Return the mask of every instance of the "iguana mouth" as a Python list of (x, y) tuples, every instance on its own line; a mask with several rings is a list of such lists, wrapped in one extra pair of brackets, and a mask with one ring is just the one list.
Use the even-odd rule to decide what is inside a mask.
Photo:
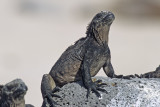
[(105, 23), (113, 22), (115, 18), (114, 14), (112, 12), (102, 11), (96, 15), (95, 16), (92, 21), (92, 22), (97, 23), (102, 23), (100, 22)]
[(107, 23), (109, 25), (113, 24), (112, 23), (115, 19), (115, 18), (114, 14), (110, 12), (104, 12), (106, 11), (102, 12), (102, 14), (106, 13), (105, 14), (102, 20), (102, 21)]

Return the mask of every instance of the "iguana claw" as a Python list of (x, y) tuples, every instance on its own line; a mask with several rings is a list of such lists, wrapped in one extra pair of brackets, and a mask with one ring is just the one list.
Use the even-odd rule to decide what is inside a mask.
[(61, 98), (62, 97), (56, 94), (53, 94), (56, 92), (62, 90), (58, 87), (56, 87), (51, 91), (46, 92), (46, 95), (44, 100), (43, 105), (42, 107), (57, 107), (54, 105), (58, 104), (53, 100), (53, 97)]
[(101, 97), (101, 95), (98, 91), (104, 92), (105, 93), (109, 93), (104, 89), (99, 87), (106, 85), (108, 85), (106, 83), (102, 83), (102, 80), (98, 80), (96, 81), (91, 83), (87, 89), (88, 90), (87, 93), (87, 99), (89, 96), (91, 91), (93, 91), (96, 95), (97, 97)]

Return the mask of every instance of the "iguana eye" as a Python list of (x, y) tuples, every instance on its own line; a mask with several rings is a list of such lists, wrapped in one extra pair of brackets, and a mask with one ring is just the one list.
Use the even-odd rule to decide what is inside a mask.
[(103, 15), (99, 14), (96, 14), (98, 15), (95, 17), (99, 18)]

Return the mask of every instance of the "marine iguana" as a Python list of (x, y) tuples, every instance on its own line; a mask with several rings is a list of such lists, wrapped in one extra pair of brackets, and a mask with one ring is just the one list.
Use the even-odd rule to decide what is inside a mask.
[(70, 46), (66, 50), (60, 57), (52, 68), (49, 74), (44, 74), (42, 79), (41, 86), (41, 90), (44, 101), (42, 106), (45, 107), (47, 106), (45, 105), (49, 105), (54, 107), (56, 102), (55, 103), (52, 99), (53, 95), (55, 97), (60, 97), (54, 94), (54, 92), (60, 89), (59, 87), (63, 86), (63, 85), (71, 82), (78, 81), (82, 80), (86, 89), (88, 90), (87, 95), (88, 96), (92, 90), (99, 98), (101, 94), (97, 91), (107, 92), (99, 86), (104, 85), (103, 82), (101, 85), (97, 84), (100, 81), (93, 82), (91, 78), (97, 74), (102, 67), (105, 73), (108, 77), (116, 77), (118, 76), (114, 74), (114, 70), (111, 63), (111, 59), (110, 50), (108, 46), (108, 38), (110, 27), (115, 18), (114, 14), (110, 12), (102, 11), (94, 16), (94, 17), (88, 26), (86, 34), (86, 37), (82, 38), (75, 42), (75, 44)]
[[(160, 78), (160, 65), (155, 69), (157, 70), (149, 72), (139, 75), (137, 74), (133, 75), (132, 78), (138, 77), (139, 78)], [(131, 77), (130, 75), (128, 76), (125, 77)]]
[(30, 106), (26, 104), (25, 106), (25, 102), (24, 97), (28, 89), (24, 82), (20, 79), (16, 79), (4, 85), (0, 85), (0, 107), (34, 107), (30, 105)]

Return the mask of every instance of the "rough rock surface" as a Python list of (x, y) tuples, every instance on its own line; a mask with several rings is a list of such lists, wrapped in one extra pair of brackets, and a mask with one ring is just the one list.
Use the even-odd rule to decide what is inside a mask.
[(57, 102), (57, 106), (60, 107), (160, 107), (160, 79), (153, 78), (149, 79), (144, 78), (142, 79), (138, 78), (134, 78), (130, 80), (123, 79), (119, 79), (115, 78), (113, 79), (105, 77), (97, 77), (95, 78), (100, 79), (104, 82), (107, 83), (107, 86), (104, 86), (104, 89), (106, 89), (108, 93), (108, 94), (101, 92), (101, 98), (96, 97), (95, 93), (90, 93), (92, 94), (88, 97), (88, 101), (86, 97), (87, 91), (84, 87), (82, 83), (83, 82), (79, 82), (69, 83), (63, 86), (61, 91), (55, 93), (62, 97), (62, 99), (58, 98), (52, 98)]
[(16, 79), (4, 85), (0, 85), (0, 107), (35, 107), (29, 104), (25, 104), (25, 102), (24, 97), (28, 89), (24, 82), (20, 79)]

